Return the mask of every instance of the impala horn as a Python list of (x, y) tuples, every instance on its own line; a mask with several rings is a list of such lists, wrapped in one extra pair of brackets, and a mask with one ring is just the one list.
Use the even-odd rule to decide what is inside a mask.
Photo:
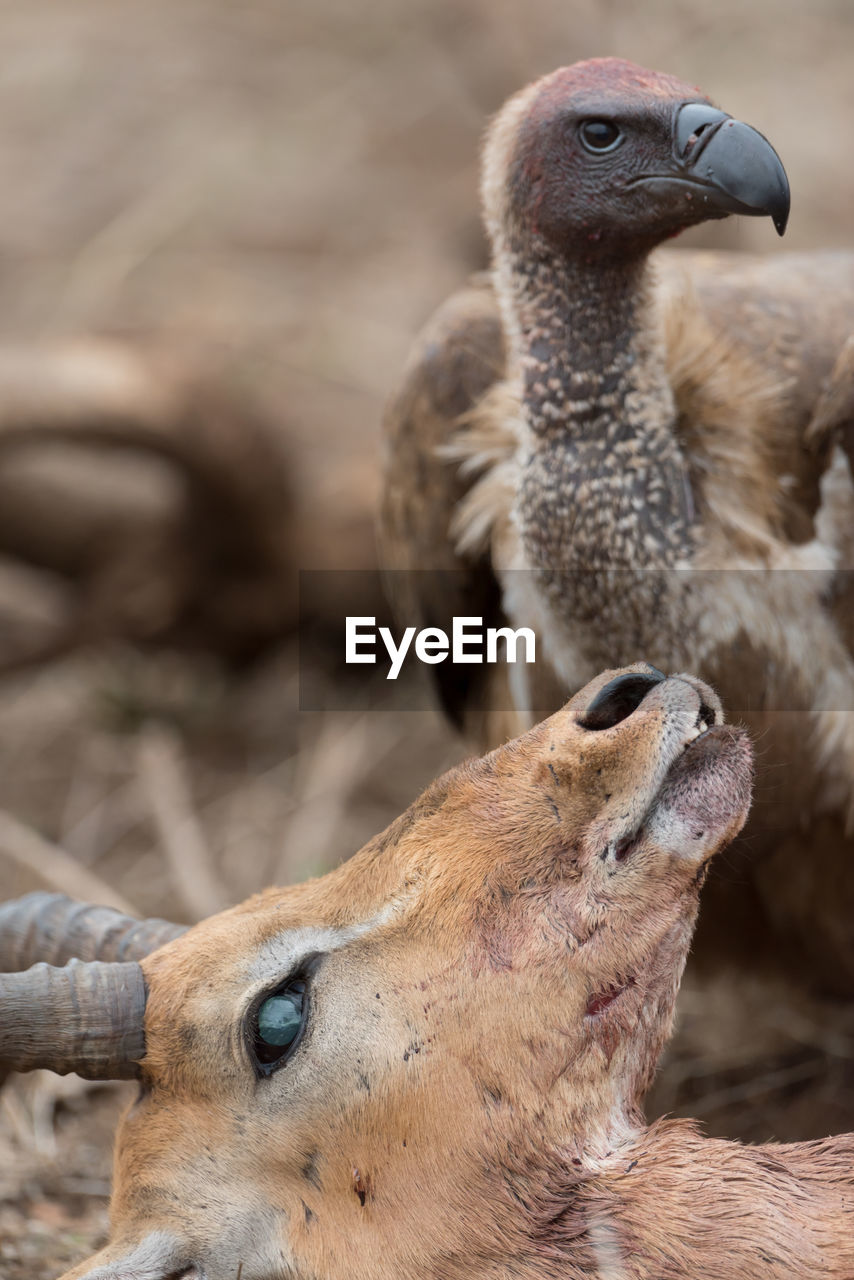
[(185, 927), (158, 920), (138, 921), (110, 908), (78, 903), (60, 894), (35, 893), (0, 906), (0, 1072), (45, 1068), (61, 1074), (74, 1072), (86, 1078), (99, 1080), (135, 1078), (145, 1051), (144, 1018), (147, 989), (139, 960), (185, 931)]
[(35, 892), (0, 905), (0, 973), (11, 973), (26, 969), (38, 962), (62, 966), (72, 959), (108, 961), (137, 961), (186, 932), (186, 926), (173, 924), (159, 919), (138, 920), (112, 908), (78, 902), (62, 894)]
[(60, 1074), (74, 1072), (86, 1078), (100, 1080), (135, 1078), (139, 1073), (139, 1062), (145, 1054), (144, 1019), (146, 989), (141, 967), (137, 961), (115, 963), (72, 960), (62, 968), (40, 963), (20, 973), (0, 975), (0, 1070), (26, 1071), (42, 1067)]

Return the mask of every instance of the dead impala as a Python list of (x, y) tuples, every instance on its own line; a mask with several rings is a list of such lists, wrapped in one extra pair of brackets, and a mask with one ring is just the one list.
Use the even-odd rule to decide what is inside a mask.
[(829, 1279), (854, 1276), (854, 1137), (752, 1148), (703, 1137), (690, 1122), (663, 1120), (647, 1127), (640, 1106), (667, 1035), (709, 858), (742, 827), (749, 803), (752, 752), (743, 731), (724, 724), (716, 695), (691, 676), (669, 677), (642, 664), (600, 676), (552, 717), (518, 739), (449, 772), (357, 856), (320, 880), (264, 893), (187, 931), (39, 894), (5, 906), (0, 917), (0, 1066), (76, 1071), (94, 1078), (138, 1077), (141, 1089), (118, 1130), (110, 1243), (65, 1280), (402, 1280), (496, 1280)]

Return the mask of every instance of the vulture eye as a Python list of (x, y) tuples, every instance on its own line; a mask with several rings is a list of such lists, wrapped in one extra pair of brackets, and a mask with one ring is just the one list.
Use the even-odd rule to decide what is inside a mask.
[(606, 152), (615, 149), (624, 136), (618, 126), (609, 120), (587, 120), (581, 123), (579, 131), (582, 143), (587, 150), (594, 153)]
[(292, 978), (282, 987), (263, 998), (250, 1016), (248, 1029), (251, 1052), (258, 1072), (263, 1075), (269, 1075), (285, 1062), (300, 1039), (306, 1022), (307, 1006), (307, 981), (301, 978)]

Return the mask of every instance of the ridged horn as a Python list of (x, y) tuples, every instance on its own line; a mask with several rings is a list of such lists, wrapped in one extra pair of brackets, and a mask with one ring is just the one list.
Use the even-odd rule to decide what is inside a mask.
[(79, 902), (59, 893), (35, 892), (0, 905), (0, 973), (16, 973), (40, 962), (62, 967), (70, 960), (117, 962), (137, 961), (185, 932), (187, 927), (158, 919), (137, 920), (112, 908)]
[(138, 1064), (145, 1054), (144, 1019), (146, 989), (141, 966), (135, 962), (109, 963), (72, 960), (62, 968), (40, 963), (20, 973), (0, 974), (0, 1070), (26, 1071), (43, 1067), (59, 1074), (74, 1072), (88, 1079), (102, 1080), (135, 1078), (139, 1073)]

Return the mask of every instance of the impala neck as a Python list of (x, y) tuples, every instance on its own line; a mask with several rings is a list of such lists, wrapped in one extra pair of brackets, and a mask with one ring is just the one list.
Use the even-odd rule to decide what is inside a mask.
[[(637, 1280), (852, 1280), (854, 1269), (854, 1134), (816, 1142), (752, 1147), (700, 1136), (688, 1122), (664, 1121), (643, 1132), (638, 1141), (622, 1153), (614, 1171), (590, 1181), (579, 1194), (586, 1203), (589, 1243), (598, 1259), (599, 1274)], [(572, 1253), (568, 1250), (568, 1275), (574, 1275)]]
[(676, 411), (654, 308), (650, 269), (646, 253), (626, 260), (565, 258), (540, 243), (506, 247), (497, 257), (496, 282), (523, 384), (523, 405), (528, 433), (515, 509), (529, 563), (537, 570), (671, 567), (690, 550), (693, 515), (686, 463), (675, 435)]

